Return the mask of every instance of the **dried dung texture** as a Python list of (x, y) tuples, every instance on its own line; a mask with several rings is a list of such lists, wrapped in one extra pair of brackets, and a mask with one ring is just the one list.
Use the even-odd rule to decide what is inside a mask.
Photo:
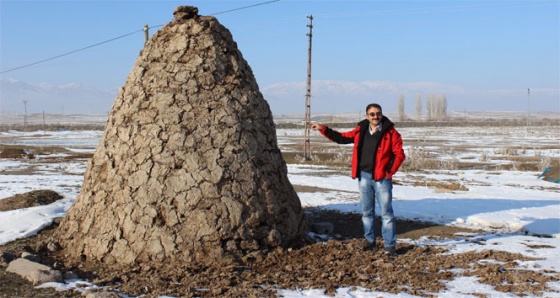
[[(408, 294), (417, 297), (436, 297), (448, 294), (446, 283), (462, 277), (476, 278), (483, 288), (491, 287), (504, 294), (500, 296), (560, 297), (558, 288), (553, 285), (559, 281), (558, 272), (549, 269), (533, 270), (526, 265), (534, 259), (518, 254), (494, 250), (493, 244), (480, 240), (481, 232), (449, 226), (440, 226), (419, 222), (397, 220), (398, 238), (416, 240), (421, 238), (438, 239), (439, 243), (462, 241), (477, 243), (480, 247), (475, 252), (453, 253), (437, 246), (425, 245), (415, 246), (401, 242), (397, 245), (398, 256), (387, 256), (379, 249), (363, 251), (358, 247), (362, 239), (361, 214), (345, 213), (317, 208), (306, 209), (310, 223), (330, 221), (335, 226), (334, 233), (340, 239), (306, 245), (298, 249), (285, 249), (277, 248), (266, 253), (259, 251), (251, 253), (234, 262), (224, 263), (219, 260), (209, 266), (199, 266), (183, 263), (169, 264), (159, 270), (143, 265), (135, 265), (120, 271), (97, 264), (68, 264), (65, 258), (54, 250), (48, 248), (53, 229), (45, 229), (35, 236), (14, 241), (0, 247), (0, 297), (83, 297), (87, 291), (80, 287), (74, 290), (55, 293), (52, 289), (36, 288), (16, 275), (2, 270), (2, 258), (11, 260), (26, 253), (35, 253), (39, 262), (64, 272), (65, 276), (78, 277), (105, 289), (117, 291), (130, 297), (280, 297), (279, 289), (323, 289), (326, 295), (334, 296), (336, 289), (360, 287), (399, 296)], [(538, 251), (555, 250), (553, 246), (531, 246)], [(488, 295), (476, 293), (462, 293), (474, 297), (487, 297)], [(382, 246), (382, 240), (378, 238), (378, 246)], [(377, 226), (380, 233), (380, 217)]]
[(182, 264), (209, 263), (241, 257), (251, 252), (294, 245), (303, 239), (307, 228), (304, 214), (298, 197), (287, 177), (287, 168), (277, 144), (276, 133), (270, 109), (259, 90), (251, 69), (240, 53), (229, 31), (213, 17), (199, 16), (197, 8), (184, 6), (176, 8), (174, 20), (165, 26), (148, 41), (136, 62), (125, 84), (118, 93), (100, 143), (86, 171), (82, 188), (75, 203), (62, 222), (55, 235), (70, 260), (86, 262), (101, 262), (112, 268), (127, 268), (132, 264), (143, 264), (151, 268), (178, 263)]

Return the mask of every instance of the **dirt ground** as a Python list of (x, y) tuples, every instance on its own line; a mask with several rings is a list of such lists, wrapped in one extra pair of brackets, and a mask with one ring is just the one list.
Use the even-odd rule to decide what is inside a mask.
[[(326, 294), (334, 295), (338, 287), (360, 287), (383, 292), (398, 293), (403, 292), (424, 297), (435, 297), (437, 293), (445, 288), (444, 281), (452, 280), (458, 275), (479, 277), (479, 282), (493, 286), (498, 290), (524, 296), (530, 294), (540, 296), (543, 290), (553, 291), (545, 287), (547, 282), (558, 280), (558, 276), (553, 272), (538, 272), (523, 270), (516, 261), (528, 259), (521, 255), (491, 250), (450, 255), (440, 248), (427, 246), (416, 246), (400, 242), (397, 246), (398, 256), (386, 256), (381, 250), (363, 251), (358, 248), (362, 232), (360, 216), (356, 214), (347, 214), (321, 209), (306, 209), (309, 222), (330, 222), (334, 224), (334, 232), (329, 235), (318, 235), (314, 238), (317, 243), (311, 243), (300, 248), (276, 250), (248, 255), (241, 260), (226, 262), (217, 259), (213, 266), (203, 268), (180, 264), (167, 264), (166, 269), (157, 271), (152, 268), (139, 266), (133, 267), (125, 272), (117, 272), (90, 266), (70, 266), (44, 248), (56, 225), (43, 231), (37, 236), (12, 242), (0, 247), (0, 253), (10, 252), (18, 257), (23, 250), (39, 254), (42, 262), (63, 271), (72, 271), (82, 279), (103, 287), (105, 291), (116, 291), (132, 296), (156, 297), (162, 295), (178, 297), (277, 297), (277, 289), (305, 289), (318, 288), (325, 289)], [(475, 241), (476, 231), (409, 221), (397, 221), (399, 238), (417, 239), (423, 236), (434, 238), (462, 238), (466, 241)], [(6, 267), (0, 267), (0, 297), (81, 297), (80, 291), (57, 292), (52, 289), (37, 289), (14, 274), (5, 272)]]

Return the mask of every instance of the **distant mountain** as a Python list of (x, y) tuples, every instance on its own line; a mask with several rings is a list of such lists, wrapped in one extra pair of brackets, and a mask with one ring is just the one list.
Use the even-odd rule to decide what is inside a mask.
[(99, 113), (109, 113), (118, 90), (110, 91), (102, 90), (89, 86), (83, 84), (73, 83), (61, 85), (57, 85), (46, 83), (31, 84), (13, 79), (6, 79), (4, 78), (0, 80), (0, 112), (8, 113), (15, 112), (24, 112), (24, 106), (23, 100), (27, 100), (27, 111), (31, 113), (41, 112), (56, 113), (86, 113), (90, 114)]
[[(405, 113), (416, 113), (416, 98), (419, 94), (423, 104), (422, 109), (424, 113), (427, 95), (446, 95), (448, 110), (465, 111), (527, 111), (529, 99), (526, 88), (512, 89), (477, 90), (455, 85), (448, 85), (432, 82), (414, 82), (410, 83), (379, 81), (349, 82), (345, 81), (313, 80), (311, 87), (311, 114), (356, 113), (363, 114), (366, 105), (373, 102), (381, 103), (386, 113), (396, 112), (399, 94), (405, 96)], [(61, 85), (46, 83), (32, 84), (12, 79), (0, 79), (0, 112), (8, 113), (23, 112), (24, 106), (22, 99), (28, 100), (27, 107), (29, 113), (64, 113), (101, 114), (110, 112), (118, 90), (103, 90), (82, 84), (73, 83)], [(283, 82), (261, 87), (261, 91), (275, 116), (305, 114), (306, 82)], [(558, 88), (554, 89), (535, 88), (531, 90), (530, 107), (531, 111), (543, 111), (560, 112), (560, 93)]]
[[(407, 83), (380, 81), (353, 82), (322, 80), (313, 80), (311, 86), (311, 113), (318, 113), (362, 113), (367, 104), (374, 102), (381, 104), (386, 112), (397, 112), (398, 97), (402, 94), (405, 98), (405, 113), (415, 113), (417, 95), (422, 99), (422, 111), (426, 111), (426, 100), (428, 95), (445, 95), (447, 99), (448, 110), (491, 111), (526, 111), (528, 104), (527, 88), (516, 89), (484, 90), (469, 89), (465, 87), (456, 85), (448, 85), (432, 82), (417, 82)], [(276, 115), (305, 114), (306, 82), (288, 82), (273, 84), (260, 89), (271, 108), (272, 112)], [(533, 100), (530, 107), (531, 111), (553, 111), (560, 112), (560, 98), (558, 89), (530, 89)]]

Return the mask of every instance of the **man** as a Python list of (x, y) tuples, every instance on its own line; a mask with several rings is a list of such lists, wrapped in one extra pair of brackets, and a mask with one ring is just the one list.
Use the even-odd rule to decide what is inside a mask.
[(381, 211), (383, 244), (385, 252), (391, 255), (396, 255), (396, 225), (392, 205), (392, 177), (405, 159), (401, 136), (389, 119), (382, 114), (382, 108), (379, 104), (373, 103), (366, 106), (366, 118), (358, 123), (357, 127), (350, 131), (341, 133), (323, 125), (314, 122), (310, 123), (312, 129), (318, 131), (330, 140), (340, 144), (346, 144), (353, 143), (352, 170), (352, 179), (358, 178), (362, 219), (364, 230), (364, 239), (360, 247), (364, 250), (375, 249), (375, 202), (376, 200)]

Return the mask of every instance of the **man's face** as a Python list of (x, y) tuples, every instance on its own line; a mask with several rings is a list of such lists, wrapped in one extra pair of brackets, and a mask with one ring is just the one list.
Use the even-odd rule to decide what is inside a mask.
[(369, 123), (373, 126), (377, 126), (380, 123), (382, 118), (382, 114), (381, 110), (375, 107), (371, 107), (367, 112), (366, 114), (366, 118), (371, 122)]

